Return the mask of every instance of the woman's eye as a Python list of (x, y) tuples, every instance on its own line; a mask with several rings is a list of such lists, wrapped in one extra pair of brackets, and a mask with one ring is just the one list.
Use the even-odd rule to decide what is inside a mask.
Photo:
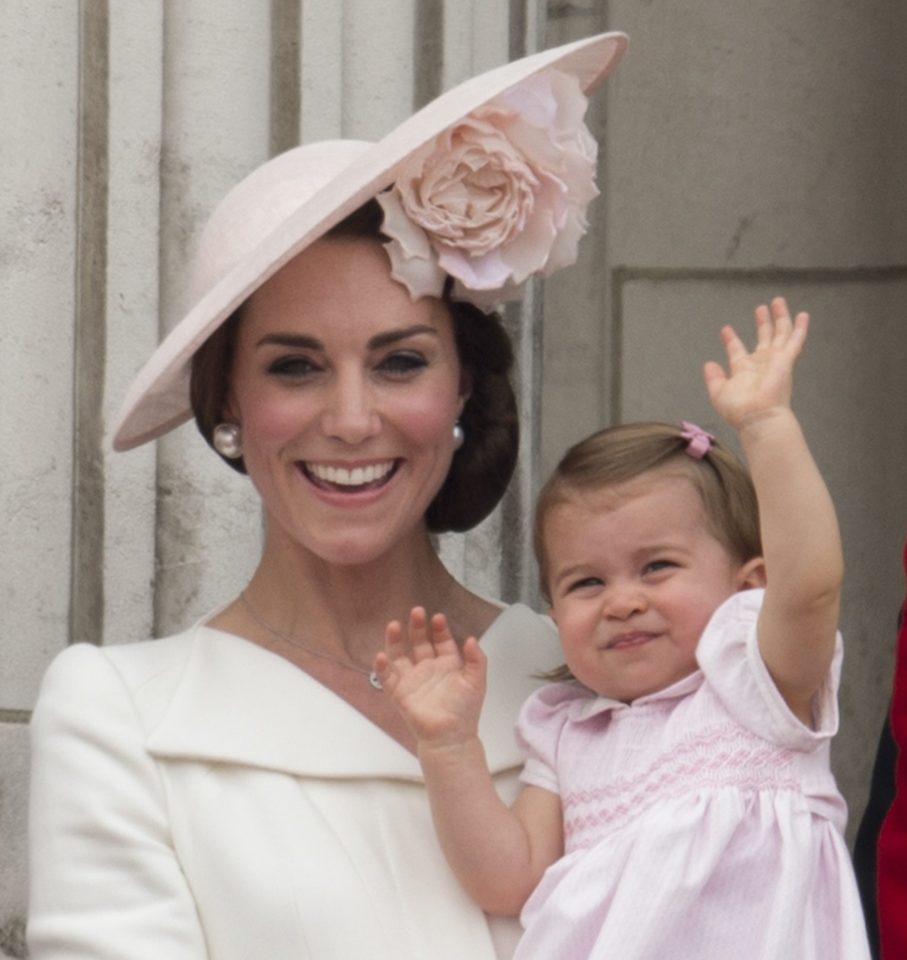
[(278, 358), (268, 363), (267, 372), (281, 377), (294, 378), (306, 377), (319, 370), (319, 367), (308, 358), (300, 356), (287, 356)]
[(405, 376), (427, 366), (427, 360), (423, 354), (412, 351), (400, 351), (391, 354), (382, 359), (378, 366), (381, 371), (392, 376)]

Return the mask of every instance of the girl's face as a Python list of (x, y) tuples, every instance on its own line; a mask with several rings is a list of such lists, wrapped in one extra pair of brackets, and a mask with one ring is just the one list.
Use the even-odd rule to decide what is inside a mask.
[(627, 702), (665, 688), (696, 670), (695, 651), (700, 637), (713, 611), (734, 592), (757, 583), (751, 576), (761, 566), (757, 560), (741, 566), (709, 530), (700, 496), (689, 478), (655, 473), (593, 493), (584, 493), (552, 508), (544, 524), (544, 541), (550, 569), (549, 590), (566, 662), (576, 679), (600, 695)]
[(467, 398), (449, 314), (442, 302), (427, 298), (412, 302), (406, 290), (390, 278), (388, 256), (377, 242), (363, 239), (319, 240), (282, 269), (250, 297), (244, 308), (238, 335), (229, 399), (229, 414), (241, 427), (245, 466), (266, 506), (270, 535), (281, 536), (330, 563), (357, 564), (375, 560), (412, 535), (424, 536), (424, 512), (445, 479), (454, 452), (452, 428)]

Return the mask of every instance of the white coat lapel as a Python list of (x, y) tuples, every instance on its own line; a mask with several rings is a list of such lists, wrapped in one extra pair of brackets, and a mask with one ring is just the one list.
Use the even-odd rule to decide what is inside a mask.
[[(158, 758), (190, 759), (268, 768), (299, 776), (338, 778), (389, 778), (422, 781), (419, 764), (410, 753), (336, 695), (283, 658), (231, 634), (198, 625), (191, 633), (192, 651), (163, 716), (148, 736), (148, 750)], [(557, 647), (547, 623), (527, 608), (517, 604), (504, 610), (481, 640), (489, 660), (488, 694), (480, 728), (492, 772), (518, 767), (522, 761), (512, 733), (520, 704), (538, 684), (531, 674), (551, 666)]]

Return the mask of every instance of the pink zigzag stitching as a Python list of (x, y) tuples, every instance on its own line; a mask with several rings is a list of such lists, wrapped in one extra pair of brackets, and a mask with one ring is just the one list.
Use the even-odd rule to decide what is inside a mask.
[[(564, 796), (566, 838), (570, 849), (591, 844), (603, 829), (614, 829), (659, 801), (679, 796), (696, 788), (734, 786), (747, 791), (765, 789), (798, 789), (798, 782), (789, 772), (795, 756), (792, 751), (772, 745), (730, 724), (708, 730), (679, 744), (669, 752), (664, 753), (644, 771), (632, 777), (623, 777), (601, 786), (571, 791)], [(581, 844), (578, 836), (589, 831), (595, 832)], [(583, 814), (578, 808), (594, 805), (597, 809)]]

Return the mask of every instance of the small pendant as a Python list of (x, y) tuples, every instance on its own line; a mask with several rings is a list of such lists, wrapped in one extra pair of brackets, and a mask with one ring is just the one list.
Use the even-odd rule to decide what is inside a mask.
[(381, 691), (383, 690), (383, 686), (380, 680), (376, 671), (372, 670), (368, 675), (368, 679), (372, 687), (376, 690)]

